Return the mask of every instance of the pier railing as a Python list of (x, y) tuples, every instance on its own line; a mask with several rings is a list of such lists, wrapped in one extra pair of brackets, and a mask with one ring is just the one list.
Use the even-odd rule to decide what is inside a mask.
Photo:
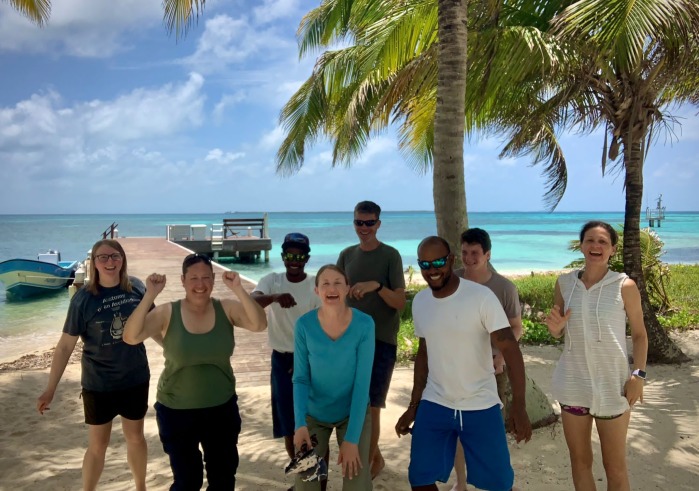
[(223, 238), (225, 239), (231, 237), (239, 236), (243, 235), (252, 236), (254, 231), (257, 232), (257, 236), (261, 238), (268, 238), (267, 214), (265, 213), (262, 218), (227, 218), (223, 219)]
[(103, 232), (102, 233), (102, 239), (106, 239), (109, 238), (113, 239), (118, 237), (118, 228), (117, 230), (118, 224), (114, 222)]

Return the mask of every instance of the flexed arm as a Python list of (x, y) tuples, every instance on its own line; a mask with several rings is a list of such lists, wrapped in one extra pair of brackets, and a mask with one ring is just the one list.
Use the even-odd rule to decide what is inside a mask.
[(169, 303), (157, 307), (149, 312), (157, 296), (161, 293), (165, 286), (166, 282), (166, 276), (154, 273), (147, 277), (146, 286), (146, 293), (136, 308), (131, 314), (127, 320), (123, 334), (123, 341), (132, 345), (139, 344), (149, 337), (153, 337), (157, 340), (163, 333), (165, 326), (165, 319), (171, 307)]
[(248, 293), (244, 288), (239, 273), (232, 271), (226, 271), (222, 276), (224, 284), (235, 294), (239, 301), (227, 300), (222, 301), (227, 314), (234, 325), (241, 327), (254, 332), (259, 332), (267, 329), (267, 321), (265, 313), (263, 309)]

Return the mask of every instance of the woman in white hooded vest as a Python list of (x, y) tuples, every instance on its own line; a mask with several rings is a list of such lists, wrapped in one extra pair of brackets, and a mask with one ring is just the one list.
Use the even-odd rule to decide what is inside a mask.
[[(638, 402), (642, 402), (648, 342), (643, 319), (640, 294), (635, 282), (625, 274), (610, 271), (608, 265), (610, 257), (615, 253), (618, 237), (616, 231), (606, 222), (592, 221), (584, 225), (580, 234), (581, 251), (585, 259), (585, 267), (560, 276), (556, 282), (554, 306), (546, 321), (550, 333), (557, 338), (565, 335), (564, 348), (553, 375), (553, 395), (560, 403), (564, 432), (570, 455), (573, 481), (576, 491), (596, 490), (592, 469), (593, 456), (591, 438), (592, 424), (594, 420), (599, 435), (608, 490), (629, 491), (630, 487), (626, 463), (626, 439), (631, 407)], [(633, 368), (629, 365), (626, 344), (626, 322), (628, 318), (633, 346)]]

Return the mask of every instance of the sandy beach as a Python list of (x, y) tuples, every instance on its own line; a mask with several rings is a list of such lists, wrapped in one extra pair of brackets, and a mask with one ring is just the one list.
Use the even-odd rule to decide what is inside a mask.
[[(35, 400), (46, 384), (49, 369), (33, 367), (45, 366), (48, 355), (39, 351), (14, 367), (5, 364), (0, 370), (0, 490), (80, 490), (81, 477), (80, 470), (87, 437), (80, 398), (80, 364), (73, 361), (66, 369), (50, 411), (42, 417), (35, 409)], [(681, 366), (650, 366), (644, 404), (637, 406), (631, 420), (629, 436), (629, 468), (633, 490), (696, 490), (699, 474), (699, 365), (694, 361)], [(282, 442), (271, 438), (271, 414), (268, 385), (238, 389), (243, 426), (239, 448), (241, 457), (237, 490), (286, 490), (291, 483), (282, 475), (286, 460)], [(511, 454), (518, 484), (523, 490), (542, 491), (572, 490), (567, 451), (560, 424), (534, 431), (533, 439), (527, 444), (510, 443)], [(392, 427), (407, 405), (412, 384), (412, 368), (403, 366), (395, 371), (383, 422), (381, 444), (388, 466), (374, 482), (375, 490), (410, 490), (407, 480), (410, 437), (397, 438)], [(167, 459), (161, 448), (153, 408), (156, 382), (163, 365), (160, 349), (149, 341), (148, 350), (152, 373), (151, 384), (151, 407), (146, 417), (145, 431), (149, 447), (148, 487), (153, 490), (169, 489), (171, 474)], [(117, 417), (99, 490), (120, 491), (132, 489), (124, 442)], [(559, 354), (559, 348), (524, 346), (523, 350), (528, 372), (548, 394), (552, 371)], [(683, 350), (695, 360), (699, 357), (699, 332), (693, 331), (676, 338)], [(594, 472), (600, 489), (606, 488), (597, 438), (593, 431), (595, 458)], [(338, 465), (332, 464), (330, 490), (341, 490)], [(440, 490), (450, 490), (450, 485), (441, 485)]]

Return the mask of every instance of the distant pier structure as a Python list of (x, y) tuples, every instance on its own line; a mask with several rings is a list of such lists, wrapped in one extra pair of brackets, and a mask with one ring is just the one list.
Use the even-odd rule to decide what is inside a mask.
[(657, 227), (661, 227), (661, 221), (665, 219), (665, 212), (666, 208), (662, 204), (662, 193), (657, 198), (655, 210), (649, 207), (646, 208), (646, 218), (648, 221), (648, 226), (652, 228), (656, 226), (657, 222)]
[(268, 216), (266, 212), (261, 218), (226, 218), (217, 224), (177, 224), (167, 225), (167, 240), (182, 246), (196, 253), (205, 254), (217, 261), (228, 258), (234, 258), (245, 261), (254, 261), (258, 259), (264, 254), (264, 261), (269, 263), (269, 252), (272, 248), (272, 242), (268, 232)]

